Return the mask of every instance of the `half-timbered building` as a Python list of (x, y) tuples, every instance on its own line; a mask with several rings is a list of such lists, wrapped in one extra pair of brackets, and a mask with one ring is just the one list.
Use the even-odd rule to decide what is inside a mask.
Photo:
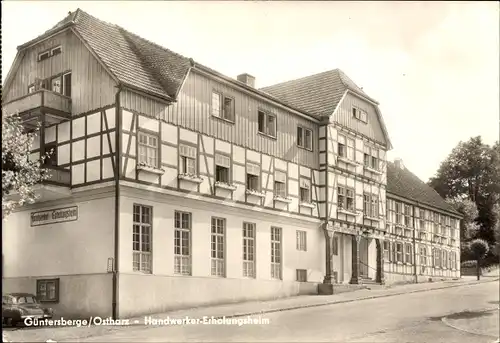
[(387, 173), (386, 152), (392, 147), (377, 103), (338, 69), (257, 90), (254, 77), (244, 73), (233, 79), (118, 27), (78, 10), (40, 36), (21, 46), (5, 82), (2, 103), (4, 113), (19, 112), (28, 131), (42, 123), (30, 158), (37, 160), (51, 151), (43, 166), (51, 170), (51, 178), (38, 185), (39, 200), (17, 210), (3, 224), (3, 290), (32, 292), (66, 316), (109, 315), (124, 317), (198, 305), (318, 293), (331, 293), (334, 283), (384, 282), (384, 271), (392, 270), (384, 249), (388, 233), (386, 223)]

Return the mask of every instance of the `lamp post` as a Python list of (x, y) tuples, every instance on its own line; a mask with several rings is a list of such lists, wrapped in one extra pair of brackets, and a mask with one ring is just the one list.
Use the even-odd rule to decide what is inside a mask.
[[(117, 280), (115, 264), (114, 258), (110, 257), (107, 261), (107, 271), (108, 273), (112, 273), (112, 294), (114, 294), (116, 287)], [(117, 297), (113, 296), (112, 305), (112, 315), (113, 321), (117, 319), (116, 307), (117, 309), (116, 298)]]

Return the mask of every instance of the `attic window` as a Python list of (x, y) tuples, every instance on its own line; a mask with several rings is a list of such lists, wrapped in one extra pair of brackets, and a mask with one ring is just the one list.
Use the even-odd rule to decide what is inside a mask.
[(355, 118), (365, 123), (367, 123), (367, 115), (366, 111), (363, 110), (356, 107), (353, 107), (352, 109), (352, 113)]
[(38, 55), (38, 60), (41, 61), (42, 61), (49, 58), (50, 56), (50, 51), (46, 51), (41, 53)]
[(57, 46), (59, 47), (56, 47), (52, 49), (51, 50), (51, 56), (54, 56), (60, 54), (62, 51), (61, 46)]

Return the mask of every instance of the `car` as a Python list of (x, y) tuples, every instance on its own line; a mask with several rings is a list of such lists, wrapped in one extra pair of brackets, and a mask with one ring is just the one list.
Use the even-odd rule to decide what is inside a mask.
[(22, 323), (26, 318), (47, 319), (53, 318), (54, 314), (53, 309), (42, 305), (38, 300), (35, 295), (28, 293), (10, 293), (2, 296), (2, 324), (9, 324), (15, 327), (18, 323)]

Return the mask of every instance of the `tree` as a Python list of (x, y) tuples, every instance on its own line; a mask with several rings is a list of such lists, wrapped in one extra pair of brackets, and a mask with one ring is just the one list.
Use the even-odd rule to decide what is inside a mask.
[(500, 203), (500, 145), (497, 141), (492, 147), (483, 143), (480, 136), (471, 138), (468, 142), (461, 142), (454, 148), (450, 154), (441, 164), (436, 174), (436, 176), (430, 179), (429, 184), (442, 196), (446, 198), (459, 199), (467, 199), (475, 203), (479, 212), (475, 221), (479, 226), (475, 237), (483, 239), (492, 245), (496, 244), (493, 229), (497, 220), (493, 210), (495, 205)]
[(463, 218), (460, 222), (460, 231), (461, 253), (462, 253), (461, 260), (467, 260), (469, 257), (469, 247), (468, 242), (477, 237), (480, 230), (480, 228), (476, 221), (479, 212), (475, 203), (468, 199), (456, 198), (454, 199), (447, 199), (446, 201), (455, 208), (456, 211), (462, 214)]
[(469, 248), (473, 256), (476, 261), (477, 279), (478, 281), (480, 278), (480, 262), (487, 254), (489, 250), (489, 246), (487, 242), (481, 239), (474, 239), (470, 244)]
[(17, 114), (11, 115), (2, 115), (2, 219), (6, 219), (14, 209), (26, 203), (30, 203), (34, 201), (36, 197), (34, 190), (35, 185), (49, 176), (46, 169), (41, 168), (41, 161), (31, 161), (29, 158), (31, 147), (37, 131), (30, 133), (24, 132), (21, 120)]

